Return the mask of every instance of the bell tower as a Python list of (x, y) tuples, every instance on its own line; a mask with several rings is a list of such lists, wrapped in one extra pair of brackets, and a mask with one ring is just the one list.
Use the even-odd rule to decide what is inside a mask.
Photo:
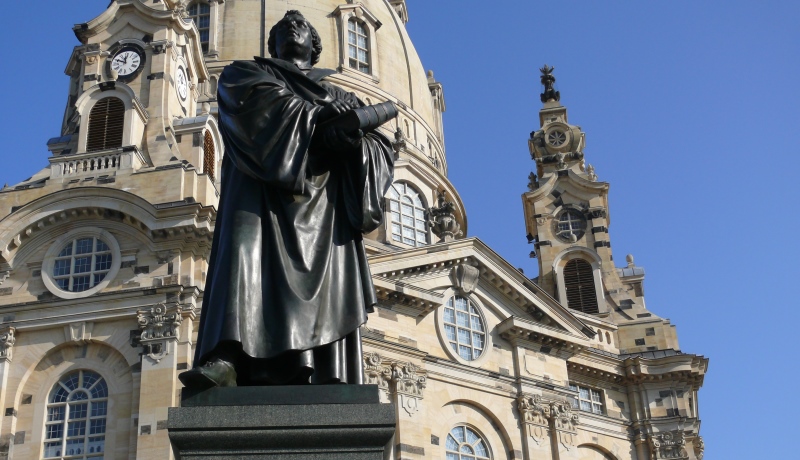
[(538, 259), (539, 276), (536, 280), (540, 287), (572, 310), (594, 321), (610, 322), (618, 326), (616, 343), (621, 352), (628, 353), (678, 348), (674, 325), (646, 310), (644, 298), (644, 269), (635, 265), (633, 257), (627, 256), (627, 265), (622, 268), (615, 267), (609, 233), (610, 217), (608, 197), (610, 184), (599, 180), (593, 165), (587, 165), (584, 150), (587, 142), (581, 127), (568, 123), (567, 108), (560, 103), (560, 92), (555, 89), (554, 68), (546, 65), (540, 71), (544, 92), (540, 95), (543, 106), (539, 112), (539, 129), (531, 133), (528, 143), (531, 157), (536, 162), (536, 172), (530, 172), (528, 190), (522, 197), (528, 241), (534, 246), (530, 256)]

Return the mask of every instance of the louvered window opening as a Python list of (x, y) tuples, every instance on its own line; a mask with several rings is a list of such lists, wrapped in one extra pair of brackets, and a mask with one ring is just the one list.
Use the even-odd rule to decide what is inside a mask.
[(201, 48), (205, 54), (209, 51), (210, 25), (211, 16), (210, 13), (210, 4), (198, 2), (191, 5), (188, 9), (189, 18), (194, 22), (200, 35)]
[(122, 143), (124, 124), (125, 108), (124, 103), (119, 99), (114, 97), (110, 97), (99, 100), (94, 106), (89, 114), (89, 118), (87, 140), (87, 151), (95, 151), (122, 147)]
[(204, 137), (204, 171), (210, 177), (213, 182), (215, 179), (215, 148), (212, 136), (211, 136), (210, 132), (206, 131)]
[(573, 259), (567, 263), (564, 268), (563, 275), (568, 307), (575, 310), (590, 314), (595, 314), (599, 313), (592, 267), (589, 263), (581, 259)]

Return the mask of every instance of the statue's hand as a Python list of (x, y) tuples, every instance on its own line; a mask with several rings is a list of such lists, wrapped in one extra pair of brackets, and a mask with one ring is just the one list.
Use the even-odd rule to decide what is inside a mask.
[(364, 134), (360, 129), (355, 133), (348, 133), (339, 127), (335, 126), (326, 126), (328, 127), (323, 127), (322, 138), (325, 148), (339, 152), (348, 152), (360, 148)]
[(353, 108), (347, 101), (340, 99), (334, 99), (334, 100), (324, 105), (318, 116), (318, 122), (324, 122), (337, 117), (342, 114)]

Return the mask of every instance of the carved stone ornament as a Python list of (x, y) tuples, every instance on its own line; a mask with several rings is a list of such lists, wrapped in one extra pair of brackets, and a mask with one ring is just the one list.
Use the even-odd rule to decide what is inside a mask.
[(553, 426), (556, 435), (559, 442), (566, 450), (570, 450), (576, 446), (577, 429), (576, 427), (579, 423), (579, 419), (578, 415), (572, 413), (572, 407), (569, 402), (563, 401), (561, 402), (552, 402), (550, 405), (551, 416), (553, 421)]
[(402, 129), (398, 126), (394, 134), (394, 141), (392, 141), (392, 146), (395, 153), (395, 159), (398, 159), (401, 151), (405, 149), (407, 145), (407, 139)]
[(459, 224), (455, 217), (455, 204), (451, 201), (446, 201), (446, 196), (444, 191), (438, 191), (438, 207), (432, 207), (425, 211), (425, 217), (433, 233), (438, 236), (440, 243), (452, 241), (456, 238), (463, 235)]
[(538, 179), (537, 175), (533, 172), (530, 172), (529, 176), (528, 177), (528, 191), (532, 191), (536, 190), (539, 186)]
[(138, 323), (141, 331), (141, 335), (139, 341), (143, 347), (146, 355), (155, 362), (157, 363), (169, 353), (169, 346), (179, 338), (179, 329), (182, 322), (182, 317), (177, 307), (170, 308), (164, 303), (160, 303), (155, 306), (143, 309), (138, 311)]
[(460, 264), (452, 269), (450, 276), (456, 290), (467, 294), (472, 292), (477, 285), (480, 273), (479, 268), (465, 264)]
[(523, 395), (518, 398), (518, 409), (520, 413), (521, 423), (523, 423), (528, 435), (539, 445), (549, 442), (548, 439), (550, 435), (550, 405), (542, 400), (541, 396), (535, 395), (531, 397)]
[(704, 442), (702, 436), (697, 435), (693, 441), (693, 445), (695, 456), (697, 460), (702, 460), (704, 455), (704, 447), (705, 449)]
[(657, 433), (649, 436), (651, 450), (652, 460), (669, 459), (688, 459), (689, 455), (685, 447), (686, 443), (685, 436), (683, 431), (669, 431), (671, 432)]
[(590, 164), (587, 166), (586, 173), (587, 171), (588, 180), (593, 181), (597, 181), (598, 177), (595, 172), (595, 168)]
[(65, 333), (65, 338), (67, 342), (75, 342), (79, 344), (85, 343), (87, 341), (91, 338), (91, 334), (93, 327), (93, 323), (80, 322), (78, 323), (72, 323), (64, 327)]
[(8, 326), (0, 329), (0, 362), (7, 361), (11, 361), (13, 353), (12, 352), (13, 345), (15, 344), (15, 328)]
[(381, 390), (383, 402), (391, 402), (404, 409), (408, 415), (412, 415), (420, 409), (420, 403), (423, 398), (423, 392), (427, 384), (427, 374), (421, 367), (409, 362), (401, 362), (385, 358), (377, 353), (369, 353), (364, 355), (364, 380), (366, 384), (376, 384)]

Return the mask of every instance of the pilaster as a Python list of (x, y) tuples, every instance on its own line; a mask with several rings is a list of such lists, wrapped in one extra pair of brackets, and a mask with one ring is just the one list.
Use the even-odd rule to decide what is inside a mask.
[(396, 425), (395, 440), (400, 439), (404, 442), (393, 447), (394, 452), (402, 452), (402, 459), (426, 459), (423, 446), (427, 445), (421, 422), (422, 416), (420, 412), (422, 408), (423, 392), (427, 385), (427, 374), (423, 368), (410, 362), (404, 362), (383, 357), (377, 353), (369, 353), (364, 356), (364, 364), (365, 384), (373, 384), (378, 385), (381, 395), (381, 402), (390, 402), (396, 407)]
[(140, 343), (143, 349), (141, 360), (141, 381), (138, 413), (137, 442), (137, 458), (154, 458), (173, 459), (173, 454), (170, 446), (167, 429), (168, 408), (178, 406), (177, 393), (177, 366), (178, 356), (177, 349), (182, 316), (178, 306), (161, 303), (138, 311), (138, 321), (141, 332)]
[(1, 419), (0, 420), (0, 459), (4, 459), (11, 458), (10, 453), (13, 448), (14, 439), (13, 426), (15, 415), (6, 413), (6, 401), (10, 400), (8, 388), (8, 382), (11, 363), (13, 355), (13, 346), (16, 340), (15, 335), (16, 329), (11, 326), (3, 326), (0, 330), (0, 412)]

